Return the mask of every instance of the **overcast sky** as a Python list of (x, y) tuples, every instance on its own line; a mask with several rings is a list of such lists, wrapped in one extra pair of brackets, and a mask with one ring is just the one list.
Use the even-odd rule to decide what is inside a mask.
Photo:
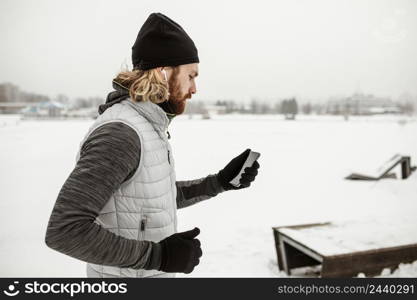
[(197, 81), (197, 99), (232, 98), (236, 100), (246, 100), (253, 96), (272, 98), (295, 96), (305, 99), (323, 99), (333, 95), (349, 95), (357, 90), (382, 96), (397, 97), (404, 92), (417, 94), (417, 0), (355, 0), (343, 1), (339, 0), (231, 1), (205, 1), (85, 0), (60, 1), (56, 0), (0, 0), (0, 82), (13, 82), (23, 90), (54, 96), (59, 93), (64, 93), (71, 97), (106, 96), (111, 89), (111, 80), (126, 63), (131, 68), (131, 47), (141, 26), (151, 12), (161, 12), (181, 24), (194, 41), (199, 51), (200, 63), (200, 75)]

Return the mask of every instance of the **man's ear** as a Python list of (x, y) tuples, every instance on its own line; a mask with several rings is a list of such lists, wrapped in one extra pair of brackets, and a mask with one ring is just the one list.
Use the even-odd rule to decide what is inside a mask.
[(165, 67), (160, 67), (159, 70), (161, 74), (165, 80), (166, 81), (168, 81), (168, 75)]
[(156, 69), (162, 78), (165, 79), (165, 75), (163, 74), (167, 71), (164, 72), (163, 70), (165, 70), (165, 67), (157, 67)]

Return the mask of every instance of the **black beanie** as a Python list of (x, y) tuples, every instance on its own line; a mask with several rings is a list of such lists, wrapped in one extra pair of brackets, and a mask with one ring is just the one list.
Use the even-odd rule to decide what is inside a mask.
[(175, 66), (179, 65), (199, 62), (198, 52), (192, 40), (180, 25), (161, 13), (152, 13), (145, 22), (141, 28), (132, 49), (132, 57), (133, 69), (137, 69), (146, 70), (163, 66)]

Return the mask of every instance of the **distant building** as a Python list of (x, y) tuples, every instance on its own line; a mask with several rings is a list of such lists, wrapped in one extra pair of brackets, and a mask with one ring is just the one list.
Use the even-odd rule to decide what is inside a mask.
[(17, 86), (10, 83), (3, 83), (1, 84), (0, 85), (0, 102), (17, 102), (21, 101), (20, 92), (19, 88)]
[(38, 103), (43, 102), (49, 102), (48, 96), (21, 91), (18, 86), (11, 83), (0, 83), (0, 114), (17, 114), (21, 113), (21, 111), (30, 106), (34, 106)]
[(33, 105), (33, 103), (25, 102), (0, 102), (0, 114), (17, 114), (21, 113), (22, 109), (23, 109), (29, 106), (29, 105)]
[(65, 108), (66, 107), (62, 104), (57, 102), (51, 101), (43, 101), (45, 102), (36, 103), (26, 107), (20, 111), (25, 117), (60, 117), (62, 112)]
[(327, 103), (326, 110), (326, 114), (343, 115), (371, 115), (378, 114), (397, 113), (401, 113), (401, 110), (398, 104), (394, 103), (391, 99), (387, 98), (377, 97), (371, 94), (356, 93), (351, 96), (343, 99), (332, 100)]

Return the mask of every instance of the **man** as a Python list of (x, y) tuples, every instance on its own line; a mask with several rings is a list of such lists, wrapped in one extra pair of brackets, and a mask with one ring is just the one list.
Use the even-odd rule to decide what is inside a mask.
[(239, 172), (249, 153), (248, 149), (235, 158), (216, 174), (192, 181), (176, 181), (174, 162), (167, 129), (171, 119), (184, 112), (186, 102), (196, 91), (195, 78), (198, 74), (198, 52), (193, 42), (180, 25), (160, 13), (152, 13), (140, 30), (132, 51), (133, 70), (120, 73), (113, 81), (114, 91), (109, 94), (105, 103), (98, 108), (100, 114), (81, 142), (76, 165), (60, 191), (49, 220), (45, 241), (49, 247), (62, 253), (87, 262), (87, 277), (174, 277), (176, 272), (190, 273), (199, 262), (202, 253), (200, 241), (196, 238), (199, 233), (198, 228), (177, 234), (177, 209), (186, 207), (215, 196), (223, 191), (248, 187), (255, 178), (260, 164), (256, 162), (243, 173), (239, 188), (229, 183)]

